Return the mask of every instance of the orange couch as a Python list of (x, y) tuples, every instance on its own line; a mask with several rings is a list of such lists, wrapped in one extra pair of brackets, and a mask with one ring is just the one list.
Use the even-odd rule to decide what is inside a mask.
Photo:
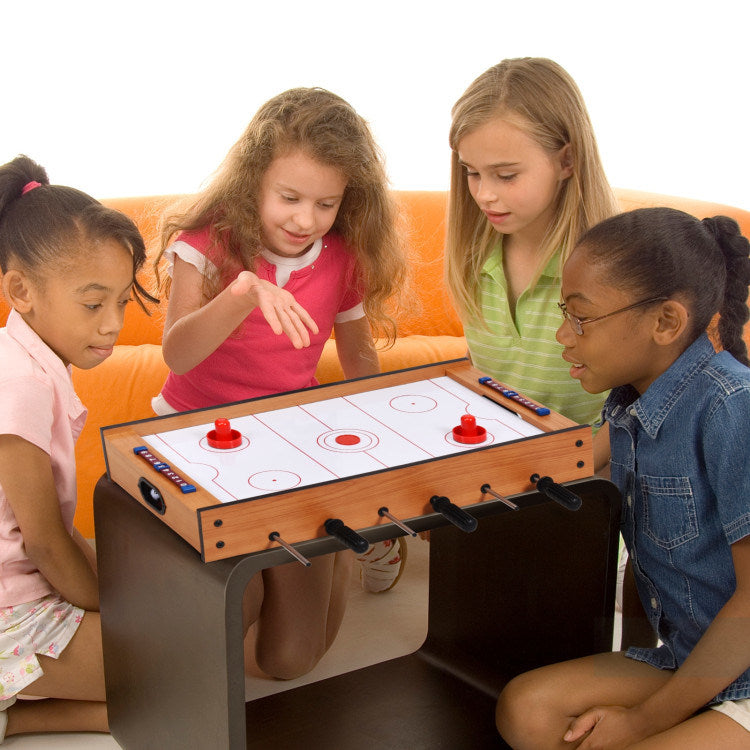
[[(92, 500), (94, 485), (105, 469), (99, 433), (100, 427), (152, 416), (149, 400), (159, 392), (167, 373), (160, 347), (163, 309), (156, 309), (149, 318), (135, 305), (129, 305), (126, 320), (113, 355), (98, 367), (88, 371), (74, 370), (73, 377), (76, 390), (89, 411), (88, 421), (77, 445), (79, 503), (75, 523), (85, 537), (94, 536)], [(381, 368), (386, 371), (464, 356), (466, 350), (460, 321), (452, 308), (443, 279), (443, 252), (447, 192), (403, 191), (395, 194), (406, 220), (410, 261), (414, 277), (412, 303), (398, 316), (399, 338), (391, 349), (380, 351)], [(644, 206), (669, 205), (702, 217), (723, 214), (731, 216), (739, 222), (745, 235), (750, 237), (750, 212), (718, 204), (633, 191), (618, 190), (618, 197), (623, 210)], [(121, 210), (136, 221), (150, 247), (155, 246), (157, 217), (175, 196), (161, 196), (104, 200), (105, 204)], [(321, 382), (331, 382), (343, 378), (332, 340), (326, 347), (316, 375)], [(7, 318), (7, 305), (0, 297), (0, 325)], [(147, 282), (150, 268), (144, 271), (142, 278)]]

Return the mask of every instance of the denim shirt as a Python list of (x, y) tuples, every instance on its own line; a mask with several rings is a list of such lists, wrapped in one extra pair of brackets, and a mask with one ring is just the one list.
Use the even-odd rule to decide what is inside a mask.
[[(725, 352), (715, 353), (707, 335), (700, 336), (641, 396), (630, 386), (614, 388), (603, 409), (611, 428), (612, 480), (623, 493), (622, 533), (630, 555), (639, 594), (645, 610), (663, 645), (655, 649), (630, 648), (627, 655), (662, 669), (679, 668), (737, 586), (730, 546), (750, 533), (750, 370)], [(750, 668), (711, 701), (736, 700), (750, 696)]]

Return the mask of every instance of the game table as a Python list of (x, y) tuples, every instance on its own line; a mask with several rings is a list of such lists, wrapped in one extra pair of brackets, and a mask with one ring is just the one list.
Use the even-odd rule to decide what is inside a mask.
[[(612, 648), (620, 496), (611, 483), (592, 477), (590, 431), (557, 415), (539, 416), (510, 395), (488, 391), (467, 362), (458, 361), (164, 418), (102, 429), (108, 472), (94, 492), (107, 698), (112, 735), (123, 748), (337, 748), (504, 748), (494, 728), (494, 702), (502, 686), (516, 674), (535, 666)], [(304, 560), (339, 550), (363, 538), (370, 544), (405, 532), (375, 511), (386, 504), (412, 531), (430, 531), (428, 628), (424, 644), (414, 653), (261, 698), (245, 697), (241, 603), (245, 586), (258, 571), (294, 560), (280, 539)], [(326, 424), (320, 434), (297, 438), (310, 459), (342, 450), (347, 460), (325, 466), (341, 474), (334, 479), (321, 478), (221, 501), (196, 479), (196, 459), (157, 468), (179, 452), (182, 430), (201, 430), (200, 443), (214, 429), (226, 440), (236, 428), (251, 446), (257, 442), (255, 421), (240, 421), (250, 414), (269, 424), (268, 413), (300, 408)], [(404, 463), (393, 467), (374, 447), (393, 442), (372, 425), (374, 406), (364, 406), (368, 425), (335, 424), (316, 410), (318, 403), (343, 398), (333, 411), (343, 415), (351, 397), (393, 387), (384, 400), (412, 411), (397, 433), (406, 440), (415, 422), (428, 423), (413, 410), (434, 387), (478, 413), (475, 424), (450, 416), (456, 434), (441, 415), (436, 427), (443, 439), (422, 438), (431, 455), (450, 445), (444, 454), (416, 457), (395, 446)], [(528, 435), (499, 439), (494, 404), (517, 410), (533, 428)], [(354, 534), (355, 541), (325, 532), (334, 515)], [(484, 429), (489, 437), (478, 443), (454, 444), (463, 426), (472, 436)], [(368, 456), (352, 457), (351, 441), (336, 442), (341, 434), (359, 437)], [(478, 403), (441, 378), (447, 377), (495, 404)], [(144, 441), (152, 460), (134, 452)], [(284, 476), (281, 462), (273, 468), (277, 482)], [(219, 478), (226, 469), (223, 464), (210, 473)], [(210, 460), (235, 462), (226, 453)], [(183, 494), (179, 481), (197, 488)], [(356, 461), (380, 461), (376, 469)], [(550, 492), (549, 476), (560, 480)], [(441, 412), (441, 402), (428, 411)]]

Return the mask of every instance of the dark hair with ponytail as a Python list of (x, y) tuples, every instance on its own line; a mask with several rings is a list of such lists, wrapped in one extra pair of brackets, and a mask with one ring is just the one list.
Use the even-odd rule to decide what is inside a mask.
[(681, 298), (690, 311), (689, 338), (691, 343), (706, 330), (715, 314), (720, 313), (718, 329), (721, 346), (743, 364), (748, 365), (747, 348), (743, 339), (743, 327), (749, 316), (747, 299), (750, 282), (750, 243), (740, 232), (738, 224), (730, 217), (720, 216), (699, 220), (684, 212), (664, 207), (635, 210), (612, 217), (593, 227), (581, 237), (577, 246), (585, 248), (587, 258), (602, 268), (618, 287), (640, 299), (655, 297)]
[(90, 196), (74, 188), (50, 184), (45, 169), (26, 156), (21, 156), (0, 167), (0, 269), (4, 273), (14, 261), (28, 272), (42, 274), (49, 268), (75, 262), (76, 255), (82, 243), (115, 240), (131, 253), (133, 260), (134, 298), (145, 311), (144, 299), (155, 303), (159, 301), (143, 288), (135, 277), (147, 258), (144, 242), (135, 224), (121, 212), (106, 207)]

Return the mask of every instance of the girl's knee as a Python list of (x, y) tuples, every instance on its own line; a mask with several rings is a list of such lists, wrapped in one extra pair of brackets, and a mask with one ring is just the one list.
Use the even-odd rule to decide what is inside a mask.
[(497, 701), (495, 718), (498, 731), (507, 744), (517, 750), (547, 747), (548, 734), (546, 729), (549, 725), (549, 686), (537, 670), (519, 675), (509, 682), (502, 691)]
[(518, 732), (516, 728), (522, 721), (524, 716), (528, 716), (527, 710), (528, 698), (527, 691), (521, 679), (524, 674), (510, 681), (501, 692), (497, 702), (495, 715), (497, 730), (505, 740), (510, 743), (511, 739), (518, 736)]
[(291, 680), (309, 673), (319, 662), (326, 650), (324, 645), (317, 645), (310, 640), (286, 638), (276, 641), (272, 644), (265, 644), (258, 642), (256, 649), (256, 663), (261, 670), (269, 676), (284, 680)]
[(260, 615), (263, 599), (264, 589), (262, 576), (258, 573), (250, 581), (247, 586), (243, 595), (242, 606), (243, 628), (243, 632), (246, 633), (252, 624), (256, 622)]

